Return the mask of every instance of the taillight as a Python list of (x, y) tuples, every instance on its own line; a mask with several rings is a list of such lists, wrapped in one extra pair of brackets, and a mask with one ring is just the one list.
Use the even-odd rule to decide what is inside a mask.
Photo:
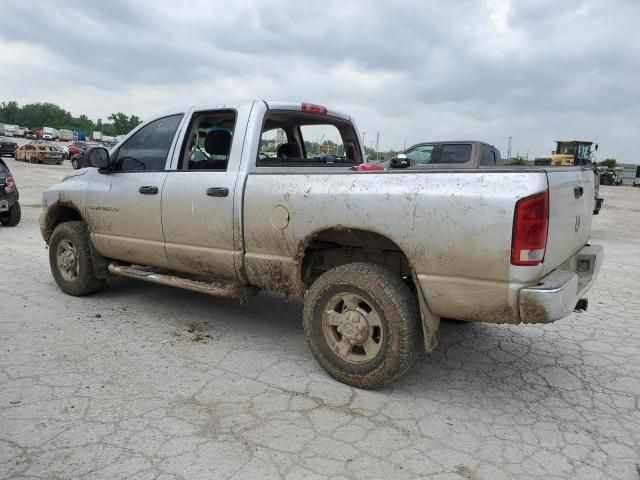
[(302, 103), (301, 106), (301, 111), (307, 113), (311, 113), (323, 115), (327, 115), (328, 111), (327, 108), (319, 105), (307, 103)]
[(11, 188), (15, 186), (15, 182), (13, 177), (11, 176), (7, 177), (6, 176), (5, 182), (6, 186)]
[(522, 266), (534, 266), (539, 264), (543, 261), (545, 253), (548, 230), (549, 209), (548, 192), (547, 191), (519, 200), (516, 204), (513, 225), (511, 256), (511, 264)]

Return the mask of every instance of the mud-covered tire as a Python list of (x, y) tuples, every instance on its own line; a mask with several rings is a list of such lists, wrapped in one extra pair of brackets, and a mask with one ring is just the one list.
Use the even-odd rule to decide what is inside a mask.
[[(379, 388), (391, 382), (409, 369), (420, 349), (419, 308), (417, 298), (399, 276), (379, 265), (364, 263), (352, 263), (329, 270), (316, 280), (305, 296), (303, 319), (305, 337), (313, 355), (322, 367), (332, 376), (342, 382), (359, 388), (370, 389)], [(348, 362), (339, 351), (339, 343), (346, 338), (343, 334), (337, 346), (329, 343), (334, 340), (327, 337), (332, 328), (326, 314), (334, 315), (334, 300), (342, 295), (358, 298), (362, 303), (357, 302), (357, 310), (366, 319), (363, 309), (371, 308), (379, 319), (379, 333), (381, 346), (373, 358), (359, 363)], [(345, 305), (338, 307), (342, 312), (337, 316), (344, 316), (347, 311), (355, 311)], [(354, 324), (349, 316), (350, 328)], [(342, 325), (342, 318), (337, 321)]]
[[(94, 271), (89, 234), (83, 222), (79, 221), (72, 221), (60, 224), (55, 229), (49, 241), (49, 256), (50, 266), (55, 282), (62, 291), (72, 296), (81, 296), (96, 292), (103, 287), (105, 280), (97, 278)], [(73, 263), (73, 271), (66, 270), (61, 259), (61, 251), (69, 251), (71, 246), (77, 263)]]
[(9, 227), (15, 226), (19, 224), (21, 219), (21, 207), (17, 201), (12, 207), (10, 207), (9, 211), (2, 214), (0, 214), (0, 223), (4, 226), (11, 226)]

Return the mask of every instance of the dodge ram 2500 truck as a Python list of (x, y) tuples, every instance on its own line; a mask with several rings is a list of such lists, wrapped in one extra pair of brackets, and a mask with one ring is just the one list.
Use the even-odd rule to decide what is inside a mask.
[[(234, 105), (197, 106), (168, 112), (143, 123), (109, 151), (97, 147), (86, 153), (91, 167), (75, 171), (44, 192), (41, 231), (48, 245), (52, 275), (63, 293), (82, 296), (101, 289), (109, 276), (116, 275), (218, 295), (246, 298), (251, 292), (266, 290), (304, 297), (303, 321), (305, 336), (314, 357), (333, 377), (357, 387), (374, 388), (386, 384), (407, 370), (420, 347), (430, 351), (437, 346), (440, 317), (495, 323), (547, 323), (587, 307), (585, 295), (599, 272), (603, 248), (588, 243), (593, 208), (593, 171), (582, 167), (514, 167), (491, 165), (470, 169), (456, 161), (459, 155), (440, 155), (438, 165), (381, 171), (357, 168), (367, 159), (357, 129), (350, 117), (316, 104), (255, 101)], [(317, 156), (323, 138), (338, 138), (335, 156)], [(462, 141), (457, 150), (468, 148)]]

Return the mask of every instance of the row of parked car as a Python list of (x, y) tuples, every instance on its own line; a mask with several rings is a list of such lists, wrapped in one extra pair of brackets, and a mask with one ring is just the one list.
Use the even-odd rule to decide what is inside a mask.
[(65, 159), (69, 159), (74, 169), (82, 168), (82, 160), (84, 152), (89, 148), (100, 145), (101, 144), (82, 141), (73, 142), (63, 147), (60, 147), (51, 142), (40, 140), (35, 140), (24, 145), (20, 146), (12, 140), (0, 138), (0, 156), (13, 156), (16, 161), (21, 161), (42, 164), (53, 164), (60, 165)]
[(0, 226), (15, 226), (19, 224), (21, 219), (21, 209), (19, 201), (19, 193), (13, 176), (7, 164), (1, 157), (6, 156), (12, 156), (17, 161), (45, 164), (55, 164), (60, 165), (64, 159), (69, 159), (75, 169), (81, 168), (84, 153), (88, 148), (99, 145), (86, 142), (74, 142), (62, 148), (55, 145), (50, 142), (35, 140), (27, 144), (20, 146), (10, 139), (0, 138)]

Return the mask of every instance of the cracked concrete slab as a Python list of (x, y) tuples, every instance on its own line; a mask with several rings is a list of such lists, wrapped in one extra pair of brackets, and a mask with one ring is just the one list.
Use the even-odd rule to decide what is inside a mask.
[(440, 350), (422, 357), (407, 375), (383, 391), (360, 391), (334, 381), (321, 370), (307, 351), (302, 332), (300, 301), (263, 293), (247, 304), (115, 278), (102, 293), (81, 299), (63, 295), (54, 284), (37, 224), (41, 194), (47, 184), (55, 182), (69, 168), (18, 163), (8, 160), (22, 194), (24, 220), (17, 228), (0, 228), (0, 308), (0, 478), (137, 479), (405, 479), (424, 477), (440, 479), (585, 478), (637, 479), (640, 460), (640, 247), (640, 189), (601, 187), (605, 202), (601, 215), (593, 219), (592, 241), (606, 247), (606, 256), (599, 280), (590, 295), (590, 311), (546, 326), (511, 326), (443, 323)]

